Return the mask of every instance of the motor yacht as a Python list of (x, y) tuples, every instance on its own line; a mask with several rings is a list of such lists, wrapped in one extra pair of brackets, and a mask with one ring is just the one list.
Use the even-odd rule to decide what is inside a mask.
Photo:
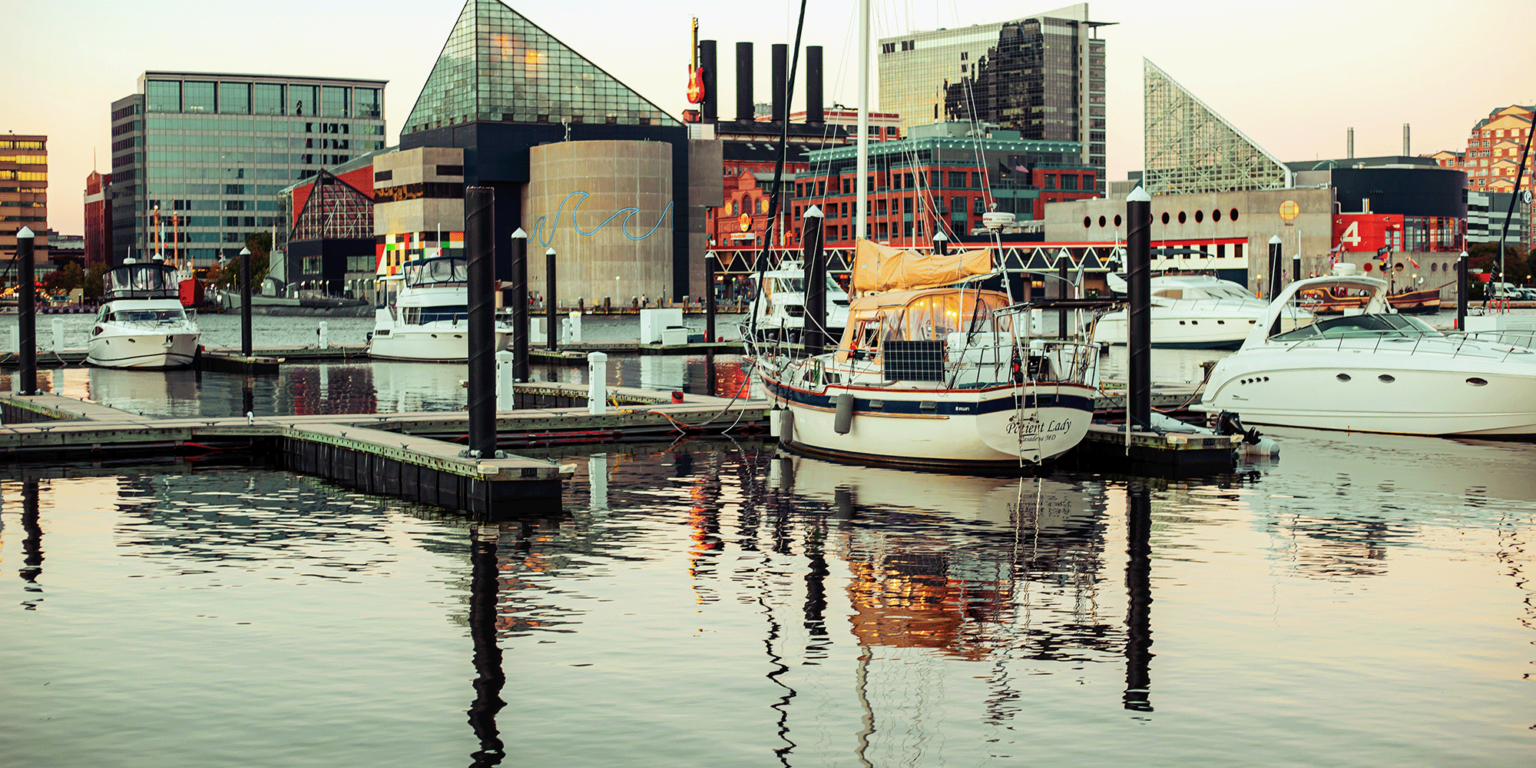
[[(1251, 295), (1239, 284), (1209, 275), (1186, 274), (1157, 276), (1151, 279), (1150, 342), (1154, 347), (1232, 349), (1239, 347), (1267, 308), (1268, 303)], [(1106, 344), (1127, 344), (1127, 309), (1104, 314), (1094, 325), (1093, 341)], [(1316, 319), (1309, 311), (1297, 307), (1287, 307), (1283, 316), (1286, 329), (1310, 324)], [(1127, 292), (1123, 278), (1112, 273), (1108, 277), (1111, 289), (1120, 294)]]
[[(763, 285), (761, 296), (753, 302), (758, 339), (798, 342), (804, 326), (805, 302), (804, 270), (802, 262), (787, 260), (776, 269), (763, 272), (761, 277), (752, 275), (754, 285)], [(826, 289), (826, 339), (840, 339), (847, 324), (849, 309), (849, 295), (829, 274)]]
[[(1536, 436), (1536, 350), (1476, 334), (1445, 335), (1417, 319), (1392, 311), (1387, 302), (1387, 282), (1340, 269), (1332, 276), (1299, 281), (1282, 290), (1236, 353), (1218, 361), (1204, 387), (1199, 410), (1241, 412), (1245, 423), (1415, 435)], [(1280, 322), (1286, 311), (1302, 295), (1320, 290), (1330, 295), (1359, 298), (1360, 309), (1298, 328), (1284, 329)]]
[(200, 334), (194, 315), (185, 310), (179, 298), (179, 274), (175, 268), (157, 258), (148, 262), (125, 261), (124, 265), (109, 270), (106, 275), (104, 299), (91, 332), (86, 361), (95, 367), (165, 369), (189, 366), (196, 356)]
[[(404, 263), (399, 274), (379, 278), (376, 298), (375, 327), (369, 338), (369, 356), (380, 359), (428, 361), (466, 361), (468, 357), (468, 293), (467, 258), (453, 256), (434, 256)], [(512, 327), (499, 320), (496, 324), (496, 351), (507, 349), (512, 340)]]
[(1093, 413), (1098, 356), (1093, 345), (1028, 338), (1024, 322), (1014, 322), (1022, 311), (1003, 292), (979, 288), (979, 279), (993, 274), (989, 250), (932, 257), (858, 241), (848, 326), (836, 351), (800, 358), (776, 345), (753, 345), (752, 355), (771, 401), (789, 415), (779, 423), (779, 444), (810, 455), (878, 464), (1001, 469), (1037, 466), (1063, 454), (1084, 439)]

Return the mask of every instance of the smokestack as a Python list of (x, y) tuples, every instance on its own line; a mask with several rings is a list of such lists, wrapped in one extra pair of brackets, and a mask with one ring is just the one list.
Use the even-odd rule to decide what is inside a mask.
[(805, 50), (806, 54), (806, 124), (820, 124), (824, 122), (823, 85), (823, 79), (822, 60), (823, 50), (822, 46), (807, 46)]
[(753, 44), (749, 42), (737, 42), (736, 47), (736, 78), (737, 120), (749, 122), (754, 121), (753, 76)]
[(1352, 126), (1347, 129), (1347, 150), (1346, 159), (1354, 159), (1354, 130)]
[(785, 90), (787, 77), (787, 44), (772, 44), (771, 51), (772, 83), (771, 102), (771, 119), (775, 122), (785, 121), (787, 113), (786, 94)]
[(1410, 143), (1410, 125), (1407, 123), (1403, 123), (1403, 148), (1402, 152), (1405, 157), (1411, 156)]
[(717, 119), (718, 95), (716, 89), (716, 82), (717, 40), (702, 40), (699, 45), (699, 53), (700, 65), (703, 71), (704, 100), (700, 104), (701, 118), (703, 122), (714, 123)]

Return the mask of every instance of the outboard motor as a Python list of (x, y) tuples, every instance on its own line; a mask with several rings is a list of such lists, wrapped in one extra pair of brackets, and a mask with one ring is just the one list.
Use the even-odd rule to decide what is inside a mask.
[(1223, 435), (1231, 435), (1238, 434), (1243, 435), (1243, 441), (1251, 445), (1258, 445), (1262, 434), (1255, 428), (1245, 428), (1240, 419), (1239, 414), (1227, 411), (1220, 411), (1216, 419), (1216, 430)]

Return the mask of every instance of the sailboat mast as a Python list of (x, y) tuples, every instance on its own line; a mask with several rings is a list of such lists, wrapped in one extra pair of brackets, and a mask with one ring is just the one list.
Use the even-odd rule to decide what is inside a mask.
[(855, 239), (868, 237), (867, 220), (868, 207), (869, 99), (870, 23), (870, 0), (859, 0), (859, 55), (857, 101), (857, 141)]

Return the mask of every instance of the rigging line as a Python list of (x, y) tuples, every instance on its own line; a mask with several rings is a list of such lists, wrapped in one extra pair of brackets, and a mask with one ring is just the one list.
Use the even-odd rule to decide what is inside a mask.
[[(753, 308), (749, 320), (749, 340), (757, 334), (757, 314), (763, 292), (763, 284), (771, 243), (772, 222), (776, 221), (780, 212), (784, 189), (782, 181), (787, 149), (788, 128), (789, 122), (786, 118), (781, 125), (781, 131), (767, 221), (769, 236), (765, 238), (756, 264), (759, 280), (758, 290), (754, 292)], [(807, 0), (802, 0), (796, 30), (787, 87), (792, 93), (797, 72), (800, 48)]]

